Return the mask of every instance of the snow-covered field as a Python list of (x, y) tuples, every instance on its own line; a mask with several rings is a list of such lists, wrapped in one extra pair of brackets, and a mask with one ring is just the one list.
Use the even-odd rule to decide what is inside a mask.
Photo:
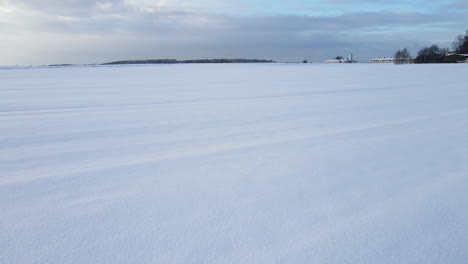
[(110, 263), (400, 263), (437, 263), (464, 264), (468, 262), (468, 65), (409, 65), (234, 64), (230, 65), (176, 65), (8, 69), (0, 69), (0, 263)]

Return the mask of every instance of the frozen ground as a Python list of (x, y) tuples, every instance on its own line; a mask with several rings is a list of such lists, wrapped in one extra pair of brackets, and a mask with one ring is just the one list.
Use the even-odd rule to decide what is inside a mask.
[(239, 64), (235, 65), (183, 65), (10, 69), (0, 69), (0, 263), (110, 263), (379, 263), (435, 263), (466, 264), (468, 257), (468, 65), (364, 65)]

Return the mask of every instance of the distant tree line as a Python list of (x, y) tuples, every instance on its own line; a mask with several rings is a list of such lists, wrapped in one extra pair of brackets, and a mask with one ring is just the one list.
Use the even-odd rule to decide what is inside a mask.
[(441, 48), (437, 45), (431, 45), (433, 46), (423, 48), (419, 51), (417, 56), (415, 59), (415, 63), (442, 63), (444, 58), (449, 54), (450, 50), (447, 48)]
[(452, 52), (447, 48), (441, 48), (437, 45), (434, 45), (420, 49), (417, 55), (414, 59), (406, 48), (396, 51), (394, 55), (394, 60), (395, 64), (418, 63), (451, 63), (466, 59), (465, 56), (460, 54), (468, 54), (468, 30), (466, 35), (461, 35), (457, 36), (455, 40), (452, 44)]
[(150, 60), (127, 60), (111, 62), (102, 64), (103, 65), (108, 65), (131, 64), (172, 64), (193, 63), (271, 63), (275, 62), (272, 60), (250, 59), (205, 59), (187, 60), (165, 59), (154, 59)]

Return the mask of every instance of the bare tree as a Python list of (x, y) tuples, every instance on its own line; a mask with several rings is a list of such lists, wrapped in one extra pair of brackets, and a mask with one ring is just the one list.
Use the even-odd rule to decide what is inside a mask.
[(468, 54), (468, 30), (466, 34), (467, 35), (458, 35), (454, 42), (452, 44), (453, 51), (458, 54)]
[(398, 50), (394, 55), (394, 63), (397, 64), (402, 64), (409, 63), (411, 59), (411, 57), (410, 53), (407, 49), (407, 48), (402, 49), (404, 50)]
[(465, 42), (465, 36), (463, 35), (458, 35), (455, 40), (452, 44), (452, 48), (455, 53), (461, 53)]

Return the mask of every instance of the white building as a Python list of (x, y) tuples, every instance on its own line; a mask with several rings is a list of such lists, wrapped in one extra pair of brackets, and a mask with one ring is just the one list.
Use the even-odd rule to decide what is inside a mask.
[(369, 61), (369, 63), (394, 63), (395, 61), (395, 59), (393, 58), (389, 58), (383, 57), (385, 58), (376, 58)]

